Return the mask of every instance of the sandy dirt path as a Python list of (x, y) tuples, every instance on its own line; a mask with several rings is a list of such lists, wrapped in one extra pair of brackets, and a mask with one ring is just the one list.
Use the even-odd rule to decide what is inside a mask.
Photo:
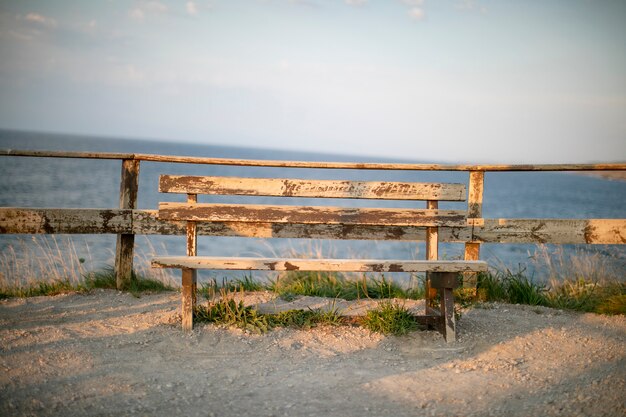
[(626, 319), (523, 306), (493, 304), (464, 311), (459, 325), (460, 341), (447, 345), (436, 331), (417, 331), (405, 337), (385, 337), (357, 327), (326, 327), (309, 330), (279, 329), (260, 335), (199, 324), (191, 334), (182, 334), (178, 314), (179, 294), (171, 293), (135, 297), (114, 291), (102, 290), (91, 293), (0, 301), (0, 416), (108, 416), (129, 415), (164, 416), (493, 416), (626, 416)]

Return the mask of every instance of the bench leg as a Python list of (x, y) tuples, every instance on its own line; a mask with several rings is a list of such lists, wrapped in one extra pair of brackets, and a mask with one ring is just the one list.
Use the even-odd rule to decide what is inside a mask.
[(454, 302), (453, 289), (458, 286), (458, 273), (442, 272), (433, 272), (431, 275), (431, 286), (438, 290), (440, 298), (440, 309), (439, 313), (440, 319), (440, 330), (447, 342), (452, 342), (456, 340), (456, 326), (454, 312)]
[(456, 324), (454, 312), (454, 307), (453, 288), (440, 288), (440, 307), (442, 319), (442, 332), (447, 343), (456, 341)]
[(197, 277), (197, 271), (193, 269), (182, 269), (182, 308), (181, 312), (182, 318), (182, 328), (186, 331), (191, 331), (193, 328), (193, 313), (196, 303)]

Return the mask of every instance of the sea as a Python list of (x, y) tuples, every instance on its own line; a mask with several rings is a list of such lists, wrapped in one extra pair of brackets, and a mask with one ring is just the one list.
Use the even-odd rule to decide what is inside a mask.
[[(564, 172), (487, 172), (485, 179), (483, 218), (626, 218), (626, 182)], [(119, 208), (119, 187), (121, 164), (120, 160), (97, 160), (0, 156), (0, 207)], [(313, 153), (264, 148), (260, 138), (258, 148), (228, 146), (228, 140), (216, 141), (224, 144), (197, 144), (174, 141), (144, 140), (19, 131), (0, 130), (0, 149), (114, 152), (230, 158), (322, 161), (435, 163), (439, 161), (389, 159), (327, 153)], [(500, 271), (522, 272), (536, 280), (546, 280), (550, 277), (600, 272), (611, 277), (626, 280), (626, 245), (574, 245), (484, 244), (481, 248), (481, 258)], [(464, 172), (321, 170), (286, 168), (209, 166), (205, 165), (141, 162), (138, 203), (139, 209), (155, 209), (160, 201), (184, 201), (181, 195), (163, 195), (158, 192), (158, 175), (175, 174), (363, 180), (456, 182), (468, 184), (468, 174)], [(425, 255), (424, 243), (415, 242), (351, 241), (296, 239), (251, 239), (232, 237), (199, 237), (198, 254), (217, 256), (262, 256), (307, 255), (337, 257), (423, 259)], [(36, 256), (48, 256), (37, 252), (44, 248), (53, 249), (61, 258), (74, 256), (81, 260), (80, 269), (96, 270), (113, 264), (116, 237), (112, 235), (0, 235), (0, 274), (19, 273), (14, 264)], [(149, 272), (149, 258), (156, 255), (182, 255), (186, 251), (182, 236), (152, 236), (137, 236), (135, 265)], [(440, 259), (462, 258), (463, 244), (446, 244), (440, 245)], [(301, 198), (297, 204), (371, 206), (371, 201), (316, 201)], [(246, 197), (202, 196), (200, 202), (245, 202)], [(415, 207), (415, 202), (387, 202), (375, 202), (380, 207)], [(289, 200), (267, 197), (255, 203), (278, 204)], [(440, 208), (464, 209), (463, 203), (441, 203)], [(201, 274), (201, 279), (215, 279), (221, 272)]]

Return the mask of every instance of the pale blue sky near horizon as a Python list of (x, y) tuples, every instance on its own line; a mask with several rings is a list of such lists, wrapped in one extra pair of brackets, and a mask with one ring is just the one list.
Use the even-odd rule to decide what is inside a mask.
[(423, 161), (518, 163), (601, 162), (626, 161), (626, 0), (226, 0), (162, 1), (0, 0), (0, 128), (308, 151), (398, 158)]

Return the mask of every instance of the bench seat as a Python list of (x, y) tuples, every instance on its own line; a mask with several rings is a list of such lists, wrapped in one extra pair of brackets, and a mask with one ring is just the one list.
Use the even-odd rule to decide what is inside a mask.
[(366, 272), (481, 272), (487, 271), (489, 265), (484, 261), (436, 260), (399, 260), (357, 259), (319, 259), (283, 258), (216, 257), (202, 256), (173, 256), (171, 257), (157, 257), (152, 259), (152, 267), (171, 268), (206, 269), (213, 270), (250, 270), (283, 271)]

